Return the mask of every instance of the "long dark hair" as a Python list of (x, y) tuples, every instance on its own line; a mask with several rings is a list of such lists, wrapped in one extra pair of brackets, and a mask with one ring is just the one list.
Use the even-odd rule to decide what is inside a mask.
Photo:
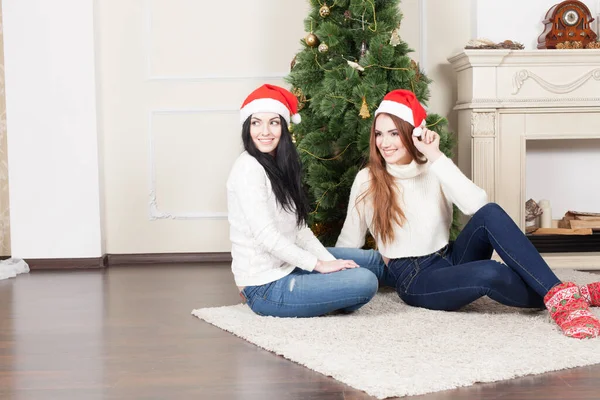
[(281, 135), (274, 156), (264, 153), (257, 149), (252, 139), (250, 132), (251, 114), (242, 125), (242, 137), (244, 149), (262, 165), (266, 172), (269, 179), (278, 204), (286, 211), (296, 214), (297, 227), (303, 226), (306, 222), (308, 214), (309, 206), (302, 184), (302, 166), (300, 158), (293, 142), (284, 117), (280, 117)]

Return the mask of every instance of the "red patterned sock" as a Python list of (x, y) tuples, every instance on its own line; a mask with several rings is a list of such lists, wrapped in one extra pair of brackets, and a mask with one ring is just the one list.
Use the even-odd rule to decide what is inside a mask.
[(580, 291), (581, 293), (591, 306), (600, 306), (600, 282), (596, 282), (590, 284), (581, 286)]
[(562, 330), (564, 334), (570, 337), (582, 339), (596, 337), (600, 335), (600, 321), (589, 310), (589, 304), (581, 294), (578, 286), (571, 282), (565, 282), (554, 287), (545, 295), (544, 302), (552, 317)]

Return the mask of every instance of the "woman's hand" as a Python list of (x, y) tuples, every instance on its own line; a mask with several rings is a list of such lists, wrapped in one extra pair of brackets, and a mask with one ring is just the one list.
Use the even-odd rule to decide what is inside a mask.
[(360, 267), (352, 260), (347, 260), (337, 259), (332, 261), (318, 261), (314, 269), (316, 271), (322, 273), (330, 273), (352, 268), (356, 268)]
[(421, 137), (420, 141), (418, 137), (412, 136), (415, 147), (431, 162), (436, 161), (442, 154), (439, 148), (440, 142), (440, 136), (435, 132), (428, 129), (424, 128)]

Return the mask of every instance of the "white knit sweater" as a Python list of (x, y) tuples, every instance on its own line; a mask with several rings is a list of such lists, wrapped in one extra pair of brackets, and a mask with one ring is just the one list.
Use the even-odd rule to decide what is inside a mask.
[[(393, 242), (384, 244), (379, 238), (375, 237), (380, 253), (386, 258), (397, 258), (428, 255), (445, 246), (449, 239), (449, 230), (452, 220), (452, 203), (456, 204), (461, 211), (467, 215), (472, 215), (487, 202), (487, 196), (484, 190), (478, 187), (463, 174), (450, 159), (443, 155), (433, 163), (418, 164), (414, 161), (407, 165), (388, 165), (387, 170), (394, 177), (400, 191), (399, 199), (401, 207), (407, 219), (402, 226), (394, 225), (395, 238)], [(352, 186), (346, 220), (336, 246), (358, 248), (364, 245), (367, 229), (371, 228), (373, 216), (373, 204), (369, 199), (356, 203), (357, 198), (369, 188), (370, 171), (366, 168), (359, 171)]]
[(296, 215), (283, 210), (277, 203), (265, 170), (254, 157), (245, 152), (238, 157), (233, 166), (227, 182), (228, 218), (230, 225), (230, 237), (232, 244), (232, 270), (237, 286), (253, 286), (265, 284), (279, 279), (289, 274), (296, 267), (312, 272), (318, 260), (325, 261), (335, 260), (314, 235), (308, 226), (297, 228)]

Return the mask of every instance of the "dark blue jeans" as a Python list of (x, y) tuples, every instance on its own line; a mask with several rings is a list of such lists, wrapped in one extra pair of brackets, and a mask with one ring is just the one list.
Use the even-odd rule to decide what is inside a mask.
[[(390, 260), (389, 269), (395, 280), (396, 290), (402, 300), (409, 305), (437, 310), (456, 310), (486, 295), (497, 302), (510, 306), (529, 308), (544, 308), (543, 297), (554, 285), (561, 283), (534, 247), (518, 227), (500, 206), (490, 202), (475, 213), (454, 242), (434, 253), (419, 257), (409, 257)], [(490, 260), (494, 249), (505, 263)]]

